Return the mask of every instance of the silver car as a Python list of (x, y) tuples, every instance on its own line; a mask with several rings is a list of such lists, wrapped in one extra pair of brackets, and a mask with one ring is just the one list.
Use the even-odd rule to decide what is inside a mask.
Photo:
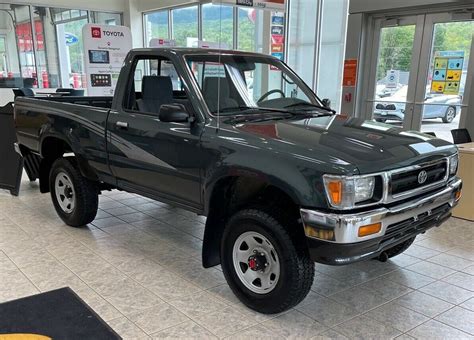
[[(423, 119), (430, 119), (441, 118), (444, 123), (451, 123), (460, 111), (462, 97), (458, 95), (429, 94), (425, 100), (423, 108)], [(404, 119), (408, 85), (405, 85), (388, 97), (379, 99), (375, 104), (374, 114), (373, 117), (376, 121), (383, 122), (390, 120), (403, 121)]]

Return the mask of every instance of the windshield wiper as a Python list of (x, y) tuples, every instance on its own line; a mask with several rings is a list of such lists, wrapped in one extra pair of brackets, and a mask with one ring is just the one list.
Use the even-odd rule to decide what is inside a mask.
[(330, 108), (319, 105), (314, 104), (306, 102), (297, 102), (299, 103), (295, 103), (285, 106), (285, 108), (288, 108), (302, 106), (314, 107), (315, 108), (324, 110), (330, 112), (335, 113), (335, 110), (334, 110)]
[[(283, 110), (276, 109), (270, 108), (253, 107), (245, 106), (237, 106), (235, 107), (231, 107), (223, 108), (219, 110), (220, 113), (230, 112), (237, 111), (258, 111), (259, 113), (264, 111), (265, 112), (270, 112), (287, 113), (287, 111)], [(216, 115), (218, 111), (214, 111), (212, 113)]]

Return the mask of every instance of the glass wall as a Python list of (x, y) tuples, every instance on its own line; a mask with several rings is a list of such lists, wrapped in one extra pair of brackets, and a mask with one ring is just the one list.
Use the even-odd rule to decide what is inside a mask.
[(322, 22), (320, 36), (320, 46), (317, 85), (316, 90), (320, 98), (328, 98), (331, 102), (331, 107), (338, 112), (341, 104), (343, 67), (345, 52), (345, 45), (348, 10), (348, 0), (323, 0), (322, 13)]
[[(317, 20), (316, 11), (319, 0), (291, 0), (290, 5), (291, 21), (290, 19), (288, 62), (307, 84), (313, 86), (314, 77), (315, 73), (313, 68), (315, 57), (316, 39), (315, 39)], [(307, 71), (313, 69), (312, 73)]]
[[(289, 29), (284, 29), (287, 23), (284, 16), (272, 12), (250, 7), (234, 7), (209, 3), (184, 7), (183, 6), (144, 14), (145, 45), (150, 47), (149, 42), (155, 38), (175, 38), (177, 46), (195, 47), (198, 40), (217, 43), (221, 41), (225, 47), (243, 51), (256, 52), (278, 55), (285, 51), (286, 43), (288, 55), (284, 55), (284, 59), (303, 79), (310, 87), (315, 88), (319, 96), (330, 100), (333, 109), (339, 110), (341, 97), (343, 64), (349, 0), (288, 0), (290, 13)], [(170, 16), (172, 21), (171, 29), (169, 21)], [(273, 32), (282, 32), (283, 36), (277, 37), (280, 33)], [(272, 40), (279, 38), (277, 44)]]
[(210, 42), (219, 43), (219, 42), (226, 48), (232, 49), (234, 44), (233, 42), (234, 38), (234, 22), (233, 7), (222, 5), (206, 4), (202, 6), (202, 40)]
[(150, 42), (154, 39), (170, 39), (169, 30), (169, 11), (159, 11), (157, 12), (149, 13), (144, 15), (145, 35), (145, 47), (151, 47)]
[(256, 33), (257, 29), (256, 25), (257, 15), (257, 11), (254, 9), (238, 8), (238, 45), (237, 49), (244, 51), (256, 51)]
[(65, 9), (35, 6), (26, 6), (7, 4), (0, 4), (0, 87), (14, 88), (19, 87), (53, 88), (64, 87), (80, 87), (85, 86), (83, 60), (82, 27), (89, 22), (103, 24), (122, 25), (122, 17), (120, 13), (92, 12), (84, 10)]
[(198, 6), (192, 6), (190, 7), (186, 7), (174, 9), (171, 11), (172, 19), (172, 37), (176, 42), (176, 46), (183, 47), (195, 47), (199, 38), (198, 15)]

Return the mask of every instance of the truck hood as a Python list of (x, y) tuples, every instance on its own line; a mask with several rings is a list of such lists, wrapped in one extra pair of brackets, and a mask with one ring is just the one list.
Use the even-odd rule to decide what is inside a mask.
[(439, 158), (446, 157), (455, 153), (457, 149), (454, 145), (446, 141), (414, 131), (408, 131), (386, 124), (339, 115), (309, 118), (299, 118), (258, 122), (249, 122), (232, 124), (233, 128), (246, 135), (247, 141), (255, 146), (275, 150), (281, 153), (286, 153), (290, 156), (298, 155), (298, 159), (307, 158), (320, 164), (346, 165), (346, 170), (356, 167), (361, 174), (383, 171), (412, 165)]

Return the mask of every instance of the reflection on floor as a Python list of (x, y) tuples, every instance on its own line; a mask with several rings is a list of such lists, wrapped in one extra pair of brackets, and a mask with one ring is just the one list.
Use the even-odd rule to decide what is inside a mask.
[(452, 219), (439, 228), (418, 237), (415, 244), (406, 253), (386, 263), (371, 261), (343, 267), (316, 265), (317, 275), (311, 292), (304, 302), (292, 310), (281, 315), (261, 315), (246, 308), (232, 295), (219, 268), (202, 269), (200, 260), (205, 218), (134, 195), (116, 191), (104, 193), (100, 199), (100, 212), (93, 224), (81, 229), (66, 227), (56, 215), (48, 195), (39, 194), (37, 186), (24, 180), (20, 197), (12, 198), (7, 192), (0, 192), (0, 302), (6, 301), (68, 285), (76, 292), (125, 339), (140, 339), (170, 337), (212, 338), (217, 337), (254, 338), (370, 338), (377, 339), (397, 337), (404, 334), (417, 338), (470, 338), (474, 336), (474, 223)]

